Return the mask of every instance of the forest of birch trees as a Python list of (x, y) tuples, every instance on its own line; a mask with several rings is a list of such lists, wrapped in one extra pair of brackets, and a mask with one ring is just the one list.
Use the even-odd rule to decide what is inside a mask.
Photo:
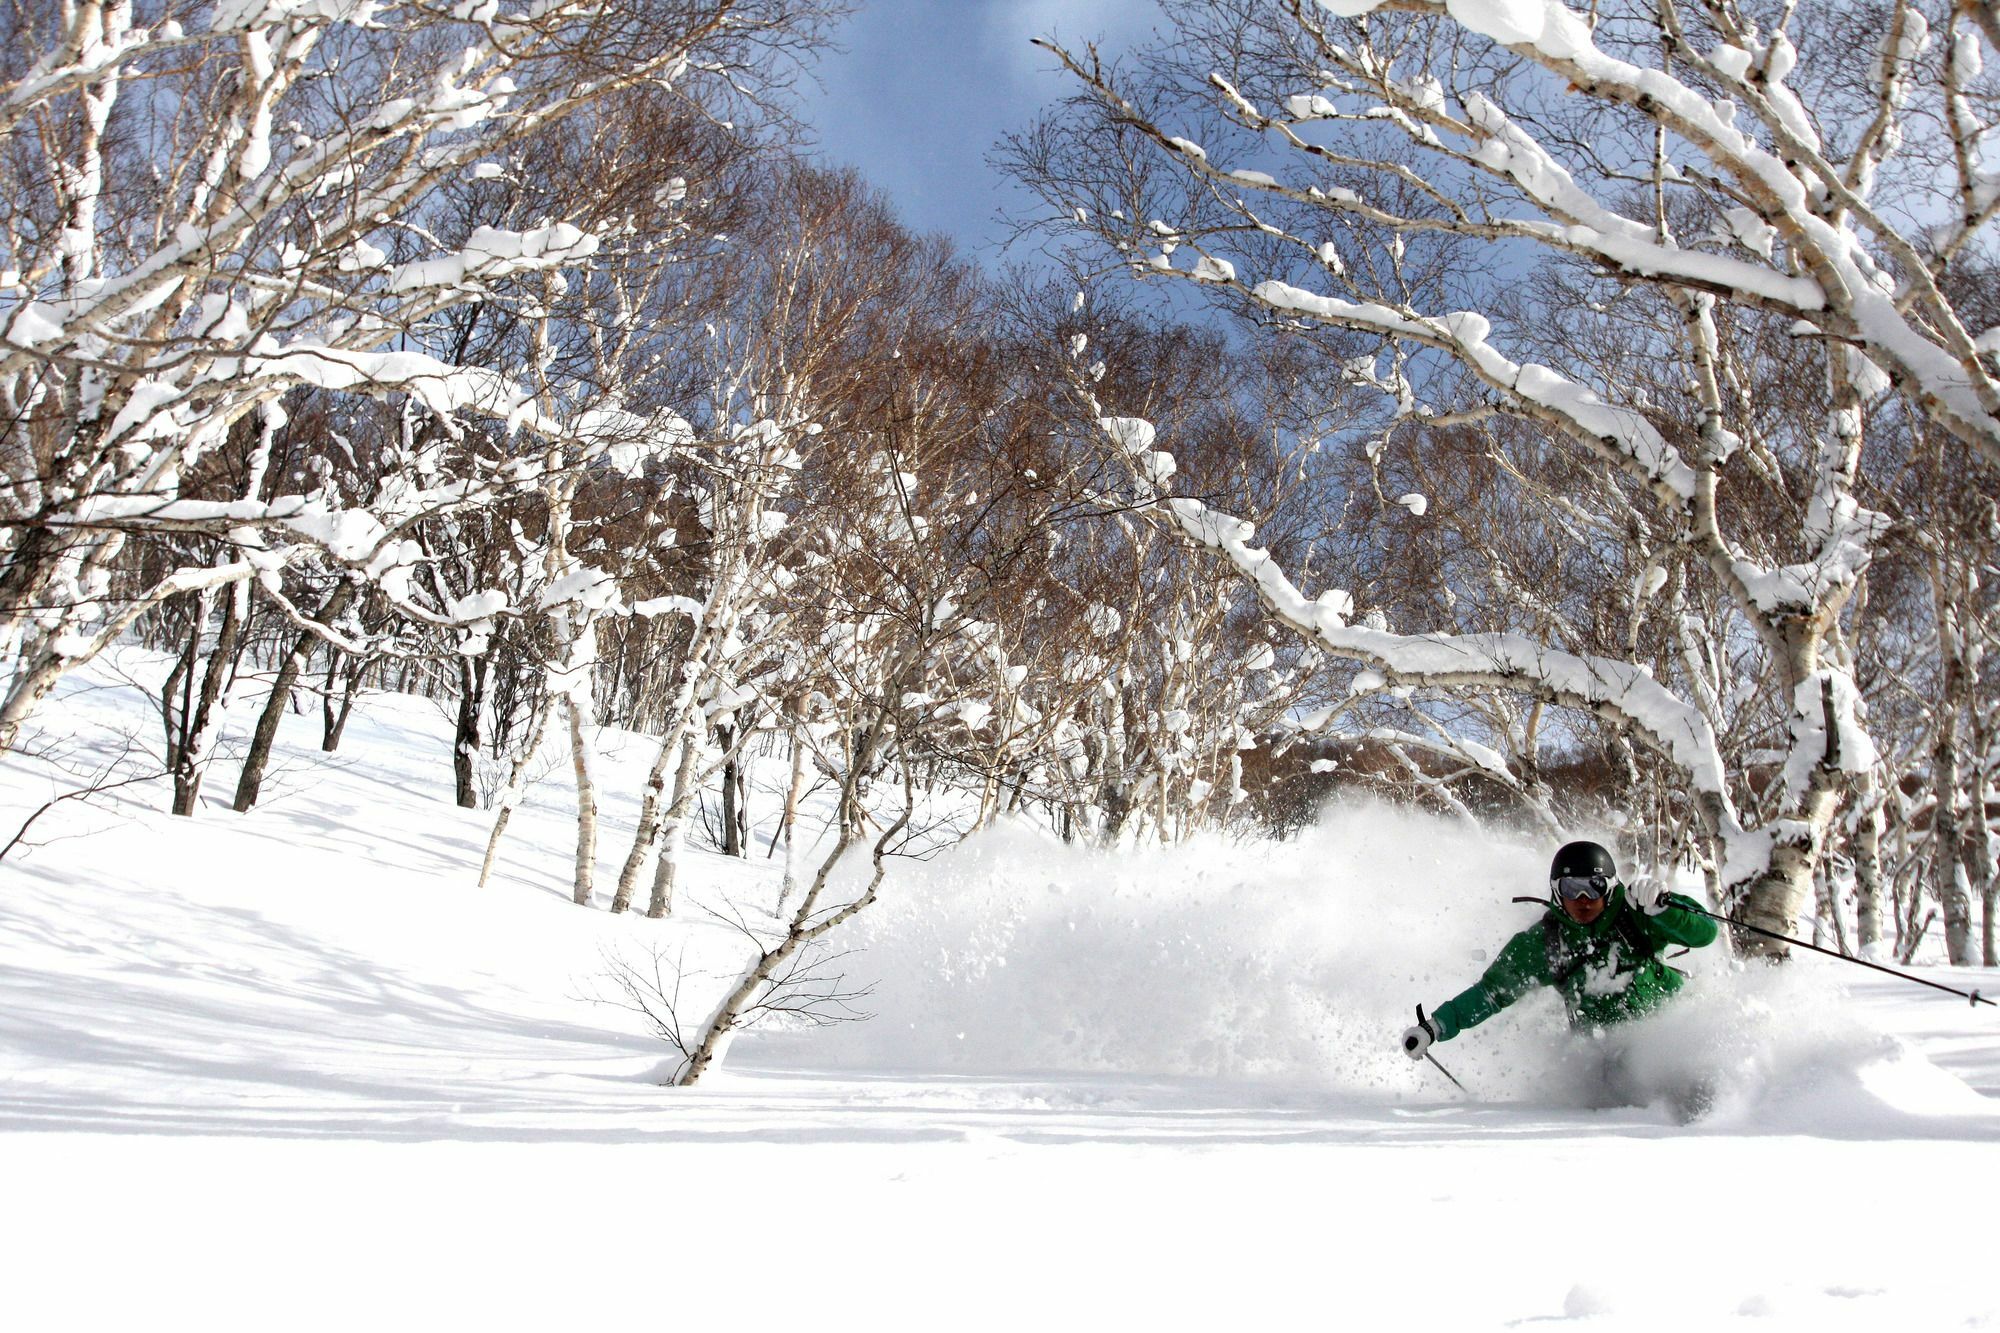
[[(1994, 856), (2000, 499), (1999, 11), (1987, 0), (1623, 0), (1578, 11), (1534, 0), (1169, 0), (1154, 44), (1125, 52), (1050, 41), (1068, 93), (992, 152), (1035, 205), (1006, 254), (976, 257), (907, 227), (865, 178), (814, 160), (792, 93), (840, 18), (832, 0), (125, 0), (7, 0), (0, 12), (0, 753), (55, 751), (69, 675), (134, 642), (172, 661), (146, 751), (181, 816), (221, 820), (256, 807), (281, 720), (310, 715), (327, 752), (365, 691), (423, 695), (453, 720), (439, 782), (491, 820), (484, 875), (507, 856), (509, 812), (558, 765), (576, 789), (575, 903), (669, 916), (693, 848), (785, 860), (791, 949), (860, 910), (891, 858), (1013, 818), (1093, 843), (1291, 835), (1330, 800), (1408, 801), (1496, 833), (1612, 839), (1623, 862), (1698, 875), (1742, 919), (1848, 951), (2000, 965)], [(635, 818), (601, 819), (596, 757), (608, 731), (640, 737), (649, 758)], [(832, 808), (837, 836), (795, 856), (792, 829), (810, 800)], [(867, 892), (835, 900), (828, 871), (850, 852), (875, 864)]]

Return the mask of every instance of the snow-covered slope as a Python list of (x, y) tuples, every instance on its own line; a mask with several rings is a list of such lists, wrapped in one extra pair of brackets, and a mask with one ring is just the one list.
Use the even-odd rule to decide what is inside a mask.
[[(1478, 840), (1451, 825), (1375, 807), (1338, 811), (1297, 843), (1207, 843), (1106, 857), (1012, 827), (896, 874), (837, 962), (876, 1017), (821, 1032), (747, 1036), (699, 1089), (656, 1086), (669, 1052), (610, 997), (613, 959), (725, 971), (741, 941), (717, 912), (770, 905), (776, 861), (694, 857), (678, 921), (615, 918), (568, 902), (570, 834), (559, 767), (520, 816), (494, 884), (473, 887), (489, 817), (450, 804), (447, 721), (423, 700), (375, 696), (332, 757), (301, 718), (258, 811), (228, 812), (229, 763), (210, 775), (214, 803), (191, 820), (165, 816), (157, 783), (56, 806), (0, 865), (0, 1257), (7, 1327), (406, 1328), (801, 1322), (873, 1328), (1509, 1328), (1947, 1328), (2000, 1319), (2000, 1290), (1982, 1267), (2000, 1144), (2000, 1016), (1823, 959), (1749, 974), (1696, 954), (1696, 987), (1638, 1041), (1630, 1062), (1661, 1090), (1703, 1071), (1720, 1086), (1712, 1114), (1680, 1128), (1662, 1105), (1591, 1109), (1592, 1081), (1549, 1004), (1532, 1002), (1436, 1051), (1474, 1099), (1392, 1050), (1411, 1005), (1445, 999), (1529, 912), (1506, 899), (1534, 888), (1545, 851)], [(146, 722), (141, 694), (98, 671), (50, 713), (37, 746), (76, 768)], [(616, 872), (644, 743), (607, 735), (605, 878)], [(0, 840), (72, 780), (41, 759), (0, 764)]]

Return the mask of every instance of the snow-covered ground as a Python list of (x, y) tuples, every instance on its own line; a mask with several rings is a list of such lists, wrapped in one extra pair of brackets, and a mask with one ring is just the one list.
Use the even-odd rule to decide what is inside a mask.
[[(568, 902), (572, 832), (559, 765), (517, 819), (494, 884), (473, 886), (491, 816), (450, 803), (447, 720), (424, 700), (373, 696), (336, 756), (319, 755), (315, 718), (292, 718), (263, 805), (246, 817), (227, 810), (235, 764), (219, 761), (197, 818), (170, 818), (159, 783), (56, 806), (0, 868), (0, 1327), (38, 1330), (187, 1325), (223, 1329), (825, 1325), (837, 1328), (1570, 1328), (1945, 1329), (2000, 1323), (2000, 1283), (1985, 1266), (2000, 1157), (2000, 1014), (1820, 958), (1770, 975), (1691, 955), (1695, 987), (1636, 1040), (1631, 1067), (1663, 1091), (1703, 1071), (1720, 1086), (1712, 1114), (1679, 1127), (1663, 1104), (1592, 1109), (1592, 1062), (1536, 1000), (1436, 1051), (1472, 1097), (1393, 1049), (1412, 1007), (1453, 994), (1532, 912), (1507, 900), (1536, 888), (1547, 849), (1479, 841), (1453, 825), (1374, 807), (1336, 811), (1300, 841), (1278, 846), (1220, 841), (1109, 856), (1069, 849), (1021, 826), (897, 870), (836, 963), (874, 1018), (818, 1032), (745, 1036), (698, 1089), (657, 1086), (671, 1054), (610, 996), (614, 960), (722, 972), (741, 940), (723, 917), (776, 899), (776, 861), (693, 857), (676, 921), (613, 916)], [(83, 767), (125, 732), (150, 740), (143, 696), (98, 670), (46, 713), (34, 748)], [(606, 736), (604, 886), (623, 855), (644, 742)], [(42, 759), (0, 763), (0, 842), (71, 779)], [(123, 666), (147, 680), (158, 661), (126, 652)]]

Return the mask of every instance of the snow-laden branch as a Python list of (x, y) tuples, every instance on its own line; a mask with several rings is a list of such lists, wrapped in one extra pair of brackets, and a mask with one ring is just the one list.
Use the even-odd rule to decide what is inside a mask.
[(1744, 831), (1728, 791), (1729, 772), (1709, 718), (1634, 663), (1561, 651), (1526, 635), (1507, 633), (1405, 635), (1350, 623), (1354, 608), (1351, 595), (1335, 588), (1309, 598), (1300, 591), (1266, 549), (1254, 547), (1255, 527), (1192, 498), (1168, 496), (1151, 478), (1172, 472), (1157, 456), (1152, 425), (1141, 419), (1111, 417), (1099, 421), (1106, 435), (1126, 457), (1135, 460), (1139, 486), (1188, 539), (1223, 556), (1254, 588), (1267, 613), (1337, 656), (1365, 663), (1403, 684), (1449, 688), (1485, 688), (1516, 691), (1632, 725), (1672, 759), (1707, 805), (1722, 839), (1740, 838)]
[[(89, 640), (122, 543), (130, 534), (202, 532), (232, 543), (268, 586), (285, 559), (267, 541), (304, 545), (376, 583), (408, 620), (463, 629), (526, 609), (487, 604), (432, 608), (409, 596), (408, 575), (423, 559), (409, 532), (425, 520), (532, 492), (553, 468), (638, 470), (689, 435), (671, 414), (634, 413), (603, 392), (583, 398), (548, 393), (546, 340), (532, 365), (472, 364), (430, 340), (443, 313), (476, 301), (540, 319), (568, 281), (559, 271), (610, 262), (599, 234), (567, 220), (512, 227), (467, 218), (462, 242), (440, 244), (421, 209), (443, 183), (497, 172), (493, 160), (579, 111), (636, 88), (655, 91), (716, 72), (737, 97), (736, 57), (811, 16), (813, 5), (710, 0), (646, 16), (592, 0), (509, 9), (476, 0), (440, 7), (357, 0), (223, 0), (189, 22), (136, 27), (129, 4), (65, 4), (24, 74), (0, 86), (0, 134), (32, 115), (83, 129), (75, 144), (58, 132), (25, 144), (9, 179), (54, 190), (62, 230), (11, 223), (0, 287), (0, 383), (14, 455), (34, 464), (7, 479), (6, 562), (0, 569), (0, 649), (11, 672), (5, 711), (14, 718), (72, 658), (52, 646)], [(252, 469), (258, 483), (227, 503), (185, 492), (242, 419), (299, 387), (420, 405), (436, 428), (358, 503), (316, 469)], [(158, 160), (121, 163), (156, 173), (143, 196), (152, 213), (100, 209), (99, 197), (141, 198), (111, 178), (100, 140), (155, 144)]]
[[(1792, 278), (1774, 265), (1754, 276), (1726, 257), (1688, 252), (1657, 276), (1771, 299), (1795, 292), (1788, 302), (1812, 327), (1864, 351), (1953, 432), (1990, 461), (2000, 462), (2000, 381), (1981, 363), (1974, 336), (1939, 287), (1934, 259), (1913, 236), (1873, 207), (1867, 196), (1873, 170), (1850, 171), (1829, 160), (1802, 104), (1786, 80), (1798, 58), (1782, 28), (1760, 40), (1753, 29), (1740, 34), (1744, 44), (1699, 50), (1662, 7), (1663, 40), (1672, 55), (1728, 91), (1729, 102), (1718, 102), (1665, 69), (1637, 66), (1601, 50), (1584, 18), (1556, 0), (1339, 0), (1321, 4), (1347, 17), (1387, 8), (1440, 14), (1542, 66), (1585, 95), (1629, 107), (1666, 128), (1700, 154), (1777, 234), (1802, 273)], [(1920, 15), (1899, 3), (1890, 48), (1875, 69), (1881, 101), (1892, 108), (1905, 96), (1898, 87), (1928, 38)], [(1552, 157), (1518, 131), (1503, 140), (1507, 164), (1523, 153), (1525, 170), (1511, 173), (1530, 198), (1562, 217), (1568, 176), (1551, 172)], [(1629, 273), (1650, 273), (1660, 249), (1580, 217), (1607, 258)], [(1736, 107), (1749, 108), (1768, 142), (1735, 123)], [(1981, 206), (1961, 221), (1976, 228), (1991, 214)], [(1466, 107), (1475, 121), (1482, 113), (1476, 95)]]
[(1546, 366), (1511, 361), (1488, 341), (1492, 326), (1485, 316), (1467, 310), (1435, 317), (1397, 310), (1385, 305), (1322, 296), (1273, 279), (1247, 289), (1250, 296), (1273, 310), (1393, 337), (1405, 338), (1448, 352), (1473, 369), (1485, 384), (1516, 399), (1524, 413), (1600, 446), (1638, 479), (1680, 503), (1694, 495), (1696, 473), (1642, 413), (1607, 403), (1596, 393)]
[[(1354, 608), (1351, 595), (1335, 588), (1309, 599), (1295, 586), (1266, 549), (1251, 546), (1255, 527), (1193, 498), (1159, 495), (1160, 507), (1190, 539), (1219, 553), (1255, 585), (1261, 604), (1288, 626), (1341, 656), (1363, 661), (1407, 683), (1429, 685), (1485, 685), (1522, 690), (1554, 701), (1600, 711), (1641, 726), (1706, 790), (1727, 801), (1724, 767), (1708, 720), (1633, 663), (1561, 652), (1527, 636), (1507, 633), (1403, 635), (1349, 623)], [(1154, 453), (1152, 425), (1136, 418), (1105, 418), (1101, 423), (1108, 436), (1128, 453)]]
[[(1892, 141), (1914, 62), (1928, 40), (1920, 14), (1900, 3), (1875, 71), (1882, 113), (1858, 150), (1863, 169), (1829, 162), (1796, 93), (1784, 81), (1797, 60), (1783, 32), (1706, 52), (1694, 50), (1664, 6), (1661, 39), (1675, 61), (1728, 90), (1730, 101), (1715, 101), (1666, 69), (1637, 66), (1600, 50), (1586, 20), (1556, 0), (1320, 0), (1320, 8), (1346, 18), (1385, 8), (1441, 14), (1537, 63), (1580, 93), (1638, 111), (1700, 158), (1700, 169), (1669, 164), (1675, 184), (1711, 178), (1743, 203), (1736, 229), (1753, 257), (1687, 248), (1646, 221), (1630, 218), (1583, 189), (1559, 156), (1479, 88), (1463, 88), (1457, 112), (1435, 80), (1397, 78), (1370, 45), (1341, 45), (1314, 14), (1311, 0), (1287, 0), (1287, 7), (1321, 46), (1328, 90), (1369, 98), (1367, 118), (1403, 127), (1417, 148), (1505, 182), (1539, 217), (1475, 216), (1447, 184), (1419, 175), (1405, 159), (1359, 157), (1301, 136), (1296, 127), (1345, 115), (1319, 93), (1300, 93), (1278, 110), (1259, 109), (1220, 76), (1211, 76), (1224, 116), (1277, 140), (1312, 165), (1356, 168), (1421, 192), (1437, 211), (1423, 216), (1396, 212), (1352, 189), (1286, 182), (1281, 171), (1231, 169), (1194, 141), (1145, 117), (1100, 65), (1045, 42), (1124, 125), (1139, 129), (1259, 232), (1299, 244), (1339, 275), (1342, 266), (1327, 244), (1261, 217), (1249, 201), (1263, 195), (1407, 232), (1439, 231), (1486, 240), (1519, 239), (1592, 260), (1625, 277), (1716, 294), (1796, 319), (1800, 328), (1857, 348), (1875, 380), (1887, 372), (1945, 426), (1991, 461), (2000, 461), (2000, 385), (1981, 358), (1981, 347), (1939, 285), (1940, 257), (1871, 203), (1867, 190)], [(1991, 220), (2000, 198), (2000, 177), (1974, 165), (1979, 127), (1962, 97), (1952, 96), (1967, 208), (1938, 238), (1947, 255)], [(1239, 265), (1205, 252), (1193, 280), (1228, 282)], [(1978, 46), (1960, 42), (1947, 64), (1960, 82), (1977, 70)], [(1736, 123), (1736, 105), (1752, 110), (1753, 128)], [(1381, 322), (1362, 318), (1345, 326), (1379, 328)]]

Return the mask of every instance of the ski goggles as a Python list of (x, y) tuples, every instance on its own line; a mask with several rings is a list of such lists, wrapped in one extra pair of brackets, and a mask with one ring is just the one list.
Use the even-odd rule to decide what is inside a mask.
[(1554, 880), (1553, 887), (1558, 898), (1564, 901), (1588, 901), (1605, 898), (1610, 886), (1609, 879), (1600, 873), (1587, 876), (1562, 876)]

